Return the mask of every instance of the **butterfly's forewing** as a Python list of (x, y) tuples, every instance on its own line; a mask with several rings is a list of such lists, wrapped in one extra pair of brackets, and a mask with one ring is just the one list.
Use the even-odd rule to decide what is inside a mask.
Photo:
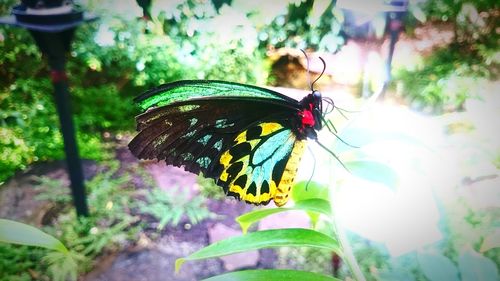
[(184, 101), (191, 99), (198, 98), (208, 97), (212, 98), (217, 97), (239, 97), (262, 98), (285, 102), (293, 104), (297, 102), (296, 100), (271, 90), (254, 86), (223, 81), (209, 80), (182, 80), (157, 87), (150, 90), (137, 97), (134, 101), (138, 103), (141, 108), (145, 110), (153, 106), (159, 106), (171, 104), (175, 102)]
[[(137, 100), (144, 106), (155, 106), (137, 117), (138, 134), (129, 144), (130, 150), (139, 158), (165, 160), (167, 164), (184, 167), (187, 171), (195, 173), (203, 172), (204, 176), (212, 178), (230, 195), (254, 204), (266, 204), (273, 199), (278, 206), (283, 205), (286, 201), (304, 145), (303, 141), (297, 139), (293, 131), (294, 119), (299, 109), (297, 101), (269, 90), (237, 84), (216, 81), (211, 84), (206, 81), (182, 81), (174, 87), (170, 85), (163, 86), (172, 96), (183, 92), (184, 97), (201, 97), (176, 102), (179, 97), (170, 97), (162, 92), (155, 95), (146, 93)], [(208, 97), (205, 91), (211, 91), (217, 95)], [(232, 95), (225, 92), (233, 89)], [(236, 87), (245, 91), (234, 91)]]

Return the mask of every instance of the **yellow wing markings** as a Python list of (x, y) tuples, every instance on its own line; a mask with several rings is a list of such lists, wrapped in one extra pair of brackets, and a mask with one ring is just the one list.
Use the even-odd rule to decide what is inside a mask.
[(251, 203), (258, 204), (264, 202), (269, 202), (274, 196), (274, 195), (276, 188), (274, 183), (273, 181), (274, 186), (274, 190), (270, 185), (270, 192), (262, 193), (260, 193), (260, 189), (257, 189), (257, 194), (255, 195), (252, 194), (247, 192), (249, 186), (248, 184), (245, 188), (240, 186), (235, 184), (231, 184), (229, 190), (240, 195), (240, 199)]
[(233, 157), (229, 152), (229, 150), (228, 150), (224, 152), (220, 158), (220, 163), (225, 167), (229, 166), (229, 164), (231, 160)]
[(286, 204), (288, 200), (290, 191), (294, 181), (300, 162), (302, 156), (306, 146), (306, 141), (302, 140), (303, 141), (295, 141), (291, 154), (287, 163), (279, 184), (276, 189), (277, 190), (276, 194), (273, 199), (276, 205), (280, 207)]
[(246, 135), (247, 131), (246, 129), (245, 131), (241, 132), (236, 138), (235, 140), (236, 144), (239, 144), (247, 141)]
[(261, 136), (265, 136), (277, 131), (278, 130), (282, 129), (283, 127), (281, 124), (277, 123), (262, 123), (260, 125), (262, 129)]

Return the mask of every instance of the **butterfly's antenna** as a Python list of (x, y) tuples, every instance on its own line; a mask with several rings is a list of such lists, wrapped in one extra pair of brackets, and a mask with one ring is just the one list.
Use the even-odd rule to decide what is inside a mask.
[(315, 172), (316, 163), (316, 159), (313, 152), (310, 147), (309, 145), (308, 148), (308, 149), (311, 154), (313, 158), (313, 169), (310, 177), (307, 182), (305, 188), (307, 192), (307, 190), (308, 186), (312, 180), (313, 177)]
[(329, 153), (343, 166), (346, 171), (350, 172), (340, 159), (339, 159), (337, 155), (334, 154), (336, 153), (334, 153), (324, 145), (322, 144), (316, 139), (316, 143), (319, 145)]
[(320, 57), (318, 58), (322, 61), (323, 65), (323, 68), (321, 74), (312, 82), (311, 86), (311, 90), (313, 90), (314, 84), (321, 78), (324, 73), (326, 69), (326, 63), (322, 57)]
[(300, 49), (304, 55), (306, 59), (307, 71), (307, 75), (308, 83), (309, 87), (310, 85), (311, 91), (313, 90), (311, 81), (310, 68), (310, 62), (309, 58), (306, 53), (303, 49)]

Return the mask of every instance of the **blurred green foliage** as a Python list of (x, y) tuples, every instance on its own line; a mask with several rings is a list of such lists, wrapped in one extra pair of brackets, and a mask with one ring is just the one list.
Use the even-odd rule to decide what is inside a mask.
[(452, 42), (448, 45), (434, 51), (428, 56), (424, 58), (423, 63), (413, 70), (399, 69), (395, 71), (395, 82), (402, 82), (403, 88), (402, 92), (408, 99), (413, 108), (438, 113), (461, 110), (466, 100), (470, 98), (480, 98), (482, 85), (488, 81), (498, 79), (500, 72), (500, 61), (498, 53), (498, 44), (499, 36), (496, 30), (500, 17), (498, 1), (490, 0), (429, 0), (423, 2), (420, 7), (425, 19), (430, 23), (440, 26), (451, 25), (453, 32)]
[[(0, 281), (27, 281), (32, 280), (28, 269), (33, 269), (41, 266), (40, 261), (46, 253), (47, 250), (39, 248), (34, 248), (27, 246), (22, 246), (0, 243)], [(12, 266), (14, 264), (17, 266)]]
[[(264, 58), (268, 48), (288, 47), (301, 48), (311, 47), (334, 51), (341, 45), (340, 24), (335, 20), (333, 4), (323, 5), (321, 1), (297, 1), (291, 0), (262, 4), (243, 1), (205, 1), (183, 0), (166, 2), (162, 1), (153, 1), (149, 11), (151, 18), (147, 20), (140, 18), (142, 11), (134, 0), (122, 1), (80, 1), (88, 10), (102, 16), (98, 22), (81, 26), (77, 31), (67, 65), (71, 89), (74, 116), (77, 129), (81, 157), (98, 160), (106, 159), (108, 146), (102, 136), (133, 130), (133, 116), (138, 112), (132, 103), (132, 98), (147, 89), (172, 81), (182, 79), (220, 79), (252, 84), (265, 84), (269, 74), (270, 62)], [(29, 34), (24, 29), (0, 26), (0, 66), (0, 119), (2, 139), (0, 157), (4, 164), (0, 170), (0, 183), (13, 175), (15, 171), (25, 169), (30, 163), (63, 158), (62, 142), (52, 95), (53, 91), (46, 64)], [(6, 14), (17, 1), (5, 1), (0, 4), (0, 12)]]
[(467, 99), (472, 98), (481, 98), (481, 93), (480, 89), (482, 84), (487, 83), (489, 79), (494, 79), (494, 66), (484, 64), (483, 58), (474, 57), (467, 55), (463, 55), (458, 45), (436, 50), (433, 54), (425, 58), (420, 69), (414, 70), (397, 70), (396, 75), (396, 82), (402, 82), (403, 87), (402, 91), (404, 96), (407, 96), (411, 107), (420, 110), (430, 108), (430, 112), (439, 114), (440, 113), (458, 110), (462, 110), (463, 106)]

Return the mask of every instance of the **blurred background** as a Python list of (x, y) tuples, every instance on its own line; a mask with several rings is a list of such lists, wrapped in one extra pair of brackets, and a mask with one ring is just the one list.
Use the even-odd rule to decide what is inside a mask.
[[(221, 189), (208, 180), (162, 163), (138, 161), (128, 151), (127, 144), (135, 133), (134, 116), (140, 112), (131, 99), (156, 85), (183, 79), (218, 79), (268, 87), (300, 100), (311, 91), (307, 80), (316, 78), (323, 68), (320, 56), (326, 61), (325, 73), (314, 86), (339, 107), (350, 111), (345, 118), (336, 111), (329, 116), (344, 140), (361, 148), (352, 150), (323, 129), (320, 139), (344, 161), (367, 160), (384, 165), (363, 166), (365, 177), (353, 177), (318, 147), (304, 154), (295, 189), (301, 191), (312, 174), (314, 189), (335, 203), (336, 219), (345, 227), (356, 258), (367, 280), (498, 280), (500, 232), (500, 131), (497, 123), (500, 118), (499, 50), (500, 8), (497, 0), (339, 1), (299, 0), (265, 1), (219, 0), (88, 1), (73, 1), (100, 19), (78, 27), (66, 61), (78, 144), (83, 167), (90, 216), (76, 219), (65, 169), (63, 145), (48, 66), (27, 30), (0, 24), (0, 217), (31, 224), (60, 239), (74, 254), (78, 264), (68, 265), (46, 260), (46, 249), (0, 244), (0, 280), (62, 280), (72, 271), (82, 280), (198, 280), (236, 269), (291, 268), (317, 272), (343, 279), (350, 274), (344, 262), (329, 251), (306, 248), (264, 249), (232, 258), (197, 261), (174, 277), (173, 261), (218, 240), (241, 233), (234, 218), (255, 208), (225, 197)], [(262, 220), (256, 228), (310, 227), (310, 217), (300, 212), (288, 212)], [(8, 15), (18, 1), (1, 1), (0, 15)], [(309, 54), (309, 72), (301, 48)], [(320, 220), (314, 227), (330, 231)]]

